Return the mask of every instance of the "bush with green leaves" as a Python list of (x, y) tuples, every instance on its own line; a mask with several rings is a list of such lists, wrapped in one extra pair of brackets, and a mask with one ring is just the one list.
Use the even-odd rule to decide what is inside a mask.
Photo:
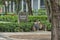
[[(17, 22), (18, 20), (18, 16), (16, 15), (2, 15), (4, 16), (0, 16), (0, 21), (4, 21), (11, 22)], [(47, 20), (47, 16), (46, 15), (36, 16), (30, 16), (29, 14), (28, 19), (28, 21), (34, 22), (34, 20)]]
[(50, 31), (51, 31), (52, 28), (51, 23), (48, 23), (47, 26), (47, 30)]
[(0, 17), (0, 21), (4, 21), (13, 22), (17, 22), (18, 18), (18, 16), (16, 15), (3, 15), (1, 16)]
[(35, 20), (46, 21), (47, 20), (47, 16), (46, 15), (43, 15), (39, 16), (28, 16), (28, 21), (30, 22), (34, 22)]
[(33, 23), (19, 23), (21, 24), (15, 23), (0, 23), (0, 32), (23, 32), (21, 31), (26, 32), (32, 31), (31, 30), (31, 28)]
[[(50, 24), (47, 19), (48, 18), (47, 15), (41, 15), (41, 16), (32, 16), (30, 15), (28, 16), (28, 24), (25, 24), (25, 23), (20, 23), (21, 26), (15, 28), (15, 31), (19, 31), (18, 28), (21, 27), (22, 29), (20, 29), (20, 32), (21, 30), (27, 31), (27, 30), (30, 31), (29, 27), (32, 27), (30, 26), (28, 27), (28, 25), (30, 25), (31, 22), (33, 23), (35, 20), (40, 20), (40, 22), (42, 22), (45, 25), (46, 25), (48, 30), (51, 30)], [(12, 24), (6, 24), (8, 28), (8, 25), (11, 25), (15, 23), (17, 23), (18, 20), (18, 16), (17, 15), (3, 15), (3, 16), (0, 16), (0, 21), (14, 22)], [(15, 26), (17, 26), (15, 25)], [(25, 25), (23, 26), (23, 25)], [(27, 27), (25, 28), (25, 27)], [(5, 24), (4, 24), (5, 25)], [(1, 25), (0, 26), (1, 26)], [(14, 26), (13, 26), (14, 27)]]
[(46, 9), (39, 9), (38, 11), (38, 15), (47, 15)]
[(29, 16), (28, 18), (29, 22), (34, 22), (34, 20), (38, 20), (44, 25), (45, 25), (47, 30), (49, 31), (50, 30), (51, 32), (51, 24), (48, 20), (47, 18), (49, 18), (45, 15), (40, 15), (42, 16)]

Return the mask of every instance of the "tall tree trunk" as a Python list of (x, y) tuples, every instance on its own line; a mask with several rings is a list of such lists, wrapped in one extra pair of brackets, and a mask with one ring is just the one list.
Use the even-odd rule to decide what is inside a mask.
[(7, 7), (8, 10), (7, 11), (9, 12), (9, 0), (8, 1), (8, 9)]
[(21, 5), (20, 7), (20, 1), (22, 0), (18, 0), (17, 5), (17, 15), (19, 13), (20, 9)]
[[(58, 0), (49, 0), (48, 4), (50, 2), (51, 5), (50, 5), (49, 9), (46, 10), (52, 10), (49, 12), (51, 14), (51, 18), (52, 22), (51, 20), (52, 28), (52, 33), (51, 37), (52, 35), (51, 40), (60, 40), (60, 2), (59, 4), (60, 1)], [(49, 4), (45, 6), (47, 6), (48, 9)], [(48, 0), (45, 2), (47, 3)], [(51, 6), (51, 9), (50, 8)]]
[(26, 0), (28, 7), (28, 11), (29, 15), (33, 15), (32, 10), (31, 4), (31, 0)]
[(20, 1), (22, 0), (16, 0), (15, 3), (15, 8), (17, 15), (19, 13), (20, 9), (21, 5), (20, 7)]
[(45, 3), (47, 11), (48, 19), (50, 23), (52, 20), (51, 21), (52, 15), (51, 5), (50, 0), (45, 0)]
[(13, 0), (11, 0), (11, 12), (13, 12)]
[(17, 3), (17, 8), (18, 20), (18, 25), (20, 22), (20, 13), (19, 13), (21, 9), (21, 4), (20, 6), (21, 0), (18, 0)]
[(17, 6), (16, 8), (17, 4), (16, 6), (16, 0), (15, 1), (15, 12), (16, 10)]
[(52, 40), (60, 40), (60, 6), (58, 1), (60, 0), (51, 0), (50, 3), (51, 1), (52, 13), (52, 25), (53, 23), (52, 32)]
[[(5, 14), (7, 14), (7, 9), (6, 2), (5, 5)], [(4, 2), (7, 1), (5, 0), (4, 0)]]

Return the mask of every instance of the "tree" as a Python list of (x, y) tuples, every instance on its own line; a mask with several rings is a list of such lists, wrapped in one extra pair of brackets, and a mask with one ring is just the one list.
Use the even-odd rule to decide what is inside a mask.
[(28, 7), (28, 11), (29, 15), (33, 15), (32, 10), (31, 4), (31, 0), (26, 0)]
[(52, 28), (52, 33), (51, 37), (52, 35), (51, 40), (60, 40), (60, 0), (45, 0), (46, 4), (47, 10), (50, 10), (48, 12), (48, 16), (52, 15), (51, 16), (51, 20)]
[[(7, 14), (8, 11), (10, 11), (8, 10), (8, 6), (9, 4), (6, 4), (9, 3), (10, 0), (4, 0), (2, 1), (2, 5), (4, 5), (5, 8), (5, 14)], [(6, 3), (6, 2), (8, 2)]]
[(21, 4), (21, 0), (14, 0), (15, 4), (15, 8), (17, 15), (21, 9), (20, 2)]
[(51, 5), (50, 0), (45, 0), (45, 3), (47, 11), (48, 18), (49, 22), (51, 22), (52, 14)]
[(5, 12), (6, 15), (7, 13), (7, 7), (5, 1), (7, 0), (2, 1), (4, 2)]

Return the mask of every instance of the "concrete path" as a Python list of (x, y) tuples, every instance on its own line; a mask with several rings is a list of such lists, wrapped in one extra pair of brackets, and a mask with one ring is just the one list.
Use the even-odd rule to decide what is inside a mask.
[(9, 32), (11, 33), (5, 32), (7, 33), (0, 32), (0, 40), (51, 40), (51, 32), (44, 31), (41, 31), (37, 32)]

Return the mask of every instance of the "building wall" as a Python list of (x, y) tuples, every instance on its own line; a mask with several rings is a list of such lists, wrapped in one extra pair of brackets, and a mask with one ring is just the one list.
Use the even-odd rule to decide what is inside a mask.
[[(44, 8), (44, 4), (43, 0), (31, 0), (31, 4), (32, 10), (37, 10), (41, 8)], [(24, 10), (28, 11), (28, 7), (26, 2), (23, 0), (21, 0), (21, 5), (20, 6), (22, 11), (26, 11)], [(15, 2), (13, 2), (13, 6), (11, 5), (11, 1), (9, 1), (9, 12), (12, 12), (11, 9), (12, 6), (13, 8), (13, 12), (15, 12), (16, 12), (15, 8), (16, 8)], [(5, 11), (5, 7), (4, 10), (2, 11)]]
[(40, 0), (40, 8), (45, 8), (44, 0)]
[(33, 8), (34, 10), (38, 10), (38, 0), (33, 0)]

